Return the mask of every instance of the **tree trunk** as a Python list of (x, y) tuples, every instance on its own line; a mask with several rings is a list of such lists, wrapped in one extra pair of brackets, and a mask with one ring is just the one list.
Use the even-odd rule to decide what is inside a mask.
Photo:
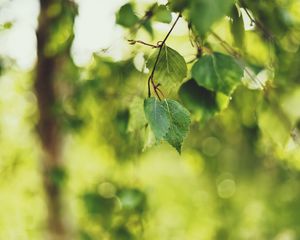
[(41, 164), (42, 166), (42, 175), (48, 209), (47, 225), (48, 231), (48, 239), (53, 240), (63, 240), (70, 239), (70, 235), (65, 220), (63, 212), (62, 190), (60, 186), (54, 178), (56, 171), (63, 169), (61, 155), (61, 136), (59, 123), (57, 114), (54, 111), (54, 105), (58, 102), (59, 98), (58, 94), (55, 90), (54, 84), (58, 69), (61, 67), (58, 63), (60, 58), (63, 56), (69, 56), (69, 46), (59, 53), (45, 54), (45, 49), (50, 40), (50, 38), (53, 33), (53, 24), (59, 22), (59, 16), (49, 16), (49, 8), (53, 4), (62, 4), (62, 0), (41, 0), (40, 2), (41, 6), (39, 20), (39, 26), (37, 32), (37, 51), (38, 59), (36, 68), (35, 83), (35, 88), (37, 99), (39, 112), (38, 133), (42, 148)]

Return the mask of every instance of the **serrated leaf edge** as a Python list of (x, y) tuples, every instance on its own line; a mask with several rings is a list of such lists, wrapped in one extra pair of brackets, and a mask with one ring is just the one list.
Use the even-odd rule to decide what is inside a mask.
[[(170, 145), (177, 150), (179, 154), (181, 154), (182, 146), (185, 140), (188, 135), (188, 134), (190, 131), (191, 119), (191, 115), (189, 111), (183, 106), (184, 110), (185, 109), (189, 116), (189, 123), (188, 128), (184, 135), (183, 134), (182, 143), (180, 146), (180, 149), (179, 150), (175, 147), (169, 143), (165, 138), (168, 133), (169, 133), (171, 127), (171, 123), (170, 126), (170, 128), (169, 126), (168, 131), (164, 137), (164, 140), (168, 142), (169, 145)], [(164, 99), (165, 102), (168, 108), (168, 111), (167, 111), (170, 116), (171, 116), (170, 111), (168, 105), (167, 99)], [(171, 117), (170, 118), (171, 120)]]

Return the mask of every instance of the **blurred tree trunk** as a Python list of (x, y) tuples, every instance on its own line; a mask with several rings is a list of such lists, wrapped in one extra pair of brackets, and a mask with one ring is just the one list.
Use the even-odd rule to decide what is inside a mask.
[[(69, 54), (70, 50), (70, 43), (67, 44), (57, 52), (53, 51), (49, 51), (48, 47), (53, 40), (53, 36), (60, 28), (56, 27), (61, 23), (65, 16), (64, 8), (70, 4), (70, 8), (74, 8), (74, 4), (66, 0), (40, 0), (40, 7), (39, 26), (37, 32), (37, 51), (38, 59), (36, 68), (35, 83), (35, 87), (38, 104), (39, 113), (38, 132), (43, 152), (41, 157), (42, 167), (42, 174), (48, 210), (48, 214), (47, 223), (49, 240), (62, 240), (71, 239), (66, 220), (63, 211), (62, 190), (61, 185), (57, 182), (56, 175), (59, 171), (63, 172), (62, 158), (61, 153), (61, 147), (62, 141), (58, 114), (54, 110), (55, 105), (59, 102), (59, 96), (55, 84), (55, 80), (60, 71), (62, 63), (61, 58), (70, 58)], [(71, 42), (73, 35), (71, 31), (68, 41)], [(69, 28), (73, 29), (74, 17)]]

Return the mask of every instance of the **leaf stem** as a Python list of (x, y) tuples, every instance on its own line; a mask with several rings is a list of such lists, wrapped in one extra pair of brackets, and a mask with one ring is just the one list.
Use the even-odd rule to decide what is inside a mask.
[(156, 85), (154, 81), (154, 75), (158, 62), (163, 46), (164, 48), (165, 43), (173, 30), (176, 24), (181, 16), (181, 13), (179, 13), (176, 19), (165, 37), (160, 43), (159, 41), (157, 45), (159, 49), (157, 56), (152, 70), (150, 75), (148, 79), (148, 97), (151, 97), (151, 84), (152, 86), (154, 91), (157, 97), (161, 100), (160, 95), (159, 97), (158, 90), (161, 94), (162, 93), (160, 89), (158, 89), (159, 85)]

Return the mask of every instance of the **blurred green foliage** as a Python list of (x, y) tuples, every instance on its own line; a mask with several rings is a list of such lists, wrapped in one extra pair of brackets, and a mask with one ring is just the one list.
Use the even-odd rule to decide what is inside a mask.
[[(165, 143), (157, 143), (143, 112), (143, 99), (147, 97), (147, 74), (138, 69), (134, 59), (139, 52), (144, 52), (146, 60), (154, 51), (143, 46), (133, 46), (132, 52), (121, 62), (95, 54), (90, 64), (84, 67), (78, 67), (67, 61), (61, 63), (60, 71), (56, 73), (56, 84), (61, 97), (53, 107), (63, 130), (63, 154), (64, 166), (53, 172), (53, 181), (63, 189), (66, 215), (73, 231), (74, 239), (86, 240), (103, 239), (120, 240), (145, 239), (149, 240), (254, 239), (296, 240), (300, 238), (300, 150), (299, 146), (300, 96), (299, 75), (300, 51), (299, 2), (295, 0), (259, 1), (239, 1), (237, 8), (231, 1), (185, 0), (173, 0), (166, 6), (156, 4), (148, 6), (137, 1), (124, 5), (116, 15), (116, 23), (129, 29), (128, 35), (138, 39), (153, 38), (153, 42), (160, 41), (167, 32), (156, 30), (155, 24), (169, 23), (171, 11), (181, 11), (185, 18), (197, 23), (188, 30), (188, 22), (183, 22), (187, 29), (186, 35), (171, 34), (167, 44), (174, 49), (179, 68), (174, 69), (176, 77), (186, 77), (179, 87), (179, 91), (166, 96), (171, 96), (190, 111), (192, 122), (189, 135), (185, 139), (181, 156), (170, 146)], [(1, 64), (0, 95), (0, 239), (36, 240), (43, 239), (47, 209), (40, 172), (40, 145), (34, 132), (38, 116), (36, 98), (33, 92), (32, 74), (16, 70), (12, 64)], [(64, 4), (58, 4), (48, 13), (55, 18), (62, 19), (54, 28), (47, 55), (55, 54), (73, 40), (70, 18), (76, 14), (72, 9), (62, 10)], [(218, 79), (223, 83), (230, 79), (225, 87), (208, 85), (202, 80), (209, 74), (211, 65), (198, 66), (201, 74), (194, 75), (192, 69), (197, 68), (198, 63), (213, 56), (211, 50), (226, 58), (221, 65), (214, 65), (215, 76), (220, 73), (225, 79)], [(247, 8), (256, 21), (254, 30), (245, 31), (243, 25), (251, 22), (246, 13), (240, 15), (241, 8)], [(225, 41), (241, 56), (237, 62), (235, 54), (229, 54), (223, 46)], [(205, 23), (201, 21), (198, 5), (208, 7), (204, 13)], [(221, 36), (224, 42), (214, 38), (210, 33), (209, 28)], [(182, 59), (177, 54), (183, 55), (187, 65), (187, 72), (180, 64)], [(242, 66), (245, 72), (243, 81), (235, 82), (242, 74)], [(146, 27), (146, 32), (138, 31), (139, 25)], [(217, 9), (213, 6), (222, 2)], [(224, 18), (228, 14), (232, 19)]]

